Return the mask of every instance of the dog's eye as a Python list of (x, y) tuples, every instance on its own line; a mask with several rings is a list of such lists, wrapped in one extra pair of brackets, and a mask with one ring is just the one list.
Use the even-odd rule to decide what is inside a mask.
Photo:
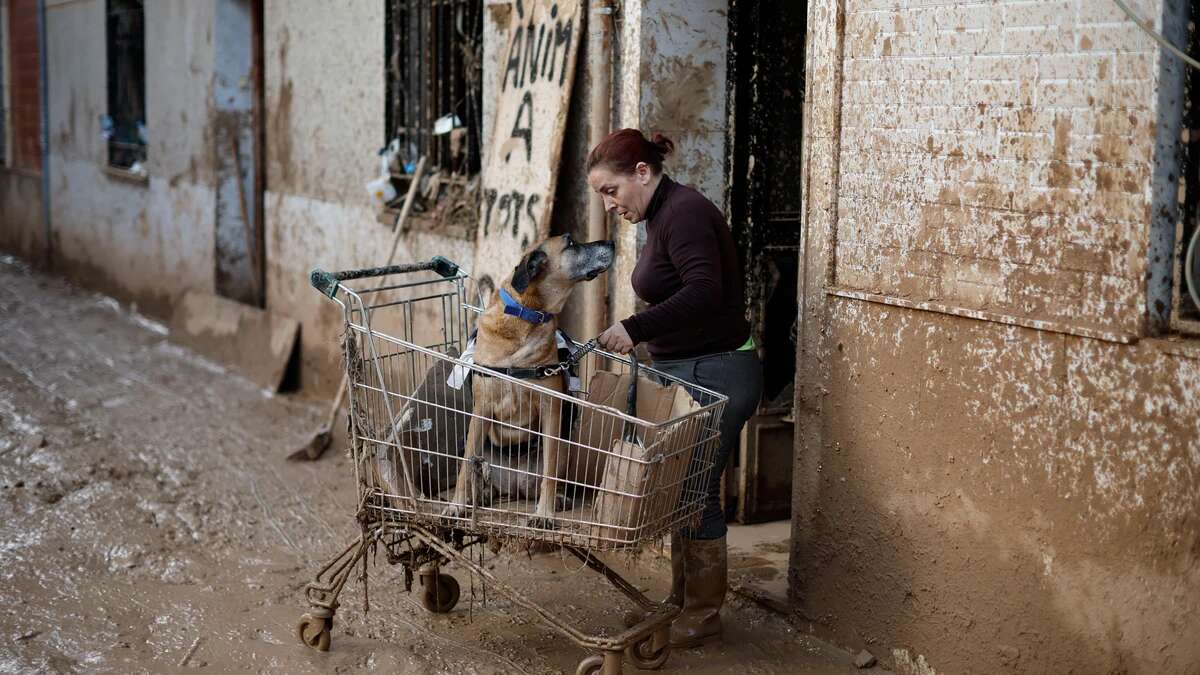
[(566, 248), (570, 248), (574, 246), (575, 242), (570, 234), (564, 234), (564, 244)]

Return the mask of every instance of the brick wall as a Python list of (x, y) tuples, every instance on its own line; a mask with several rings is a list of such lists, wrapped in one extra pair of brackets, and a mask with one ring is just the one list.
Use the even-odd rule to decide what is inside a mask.
[[(882, 295), (1105, 330), (1137, 332), (1141, 325), (1152, 159), (1157, 51), (1153, 42), (1106, 0), (948, 2), (941, 0), (846, 0), (835, 286)], [(1160, 14), (1158, 4), (1140, 0), (1131, 4), (1147, 18)]]
[(10, 94), (9, 120), (12, 145), (10, 152), (13, 167), (36, 171), (41, 171), (41, 118), (39, 74), (39, 53), (36, 0), (10, 0), (8, 4), (8, 33), (6, 42), (9, 53), (10, 72), (6, 73)]

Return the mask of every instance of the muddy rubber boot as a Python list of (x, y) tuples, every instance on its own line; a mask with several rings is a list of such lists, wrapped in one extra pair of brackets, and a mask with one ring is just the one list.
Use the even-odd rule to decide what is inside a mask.
[[(683, 605), (684, 569), (684, 551), (687, 541), (677, 533), (673, 533), (671, 539), (670, 549), (671, 557), (672, 581), (670, 594), (665, 601), (678, 606)], [(646, 612), (639, 610), (632, 610), (623, 615), (623, 622), (626, 628), (633, 627), (646, 618)]]
[(727, 588), (727, 558), (726, 537), (712, 540), (687, 540), (684, 547), (684, 594), (683, 611), (672, 624), (670, 634), (670, 644), (677, 648), (692, 648), (721, 638), (722, 632), (720, 614)]

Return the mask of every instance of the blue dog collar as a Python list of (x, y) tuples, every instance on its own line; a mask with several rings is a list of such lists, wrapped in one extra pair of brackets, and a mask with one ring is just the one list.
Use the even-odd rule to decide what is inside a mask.
[(553, 314), (527, 308), (522, 305), (515, 299), (502, 287), (499, 290), (500, 297), (504, 305), (504, 313), (508, 315), (514, 316), (533, 324), (542, 324), (553, 320), (554, 316)]

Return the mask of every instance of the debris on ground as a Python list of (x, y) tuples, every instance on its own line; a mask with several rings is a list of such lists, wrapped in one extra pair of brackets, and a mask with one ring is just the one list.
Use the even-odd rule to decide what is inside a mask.
[(867, 669), (873, 667), (877, 662), (876, 657), (867, 650), (861, 650), (854, 659), (853, 664), (860, 669)]

